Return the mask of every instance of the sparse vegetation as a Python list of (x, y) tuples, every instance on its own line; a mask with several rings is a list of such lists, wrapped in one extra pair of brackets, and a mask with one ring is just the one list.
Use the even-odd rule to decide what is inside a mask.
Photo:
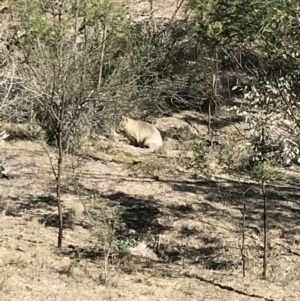
[(113, 205), (109, 202), (103, 198), (95, 196), (93, 199), (93, 212), (91, 212), (90, 219), (92, 235), (95, 239), (95, 244), (96, 248), (100, 251), (103, 257), (103, 262), (104, 264), (102, 272), (99, 276), (99, 281), (107, 286), (111, 281), (111, 271), (115, 263), (115, 260), (122, 245), (122, 240), (118, 239), (118, 234), (124, 228), (124, 224), (121, 219), (121, 207), (117, 205)]
[[(300, 7), (297, 1), (259, 0), (246, 3), (240, 0), (131, 1), (132, 5), (120, 0), (67, 0), (63, 1), (13, 0), (0, 3), (0, 97), (0, 297), (9, 300), (76, 300), (142, 300), (179, 300), (188, 298), (199, 300), (248, 300), (255, 298), (270, 300), (296, 300), (300, 298), (299, 279), (300, 255), (299, 216), (299, 88), (299, 24)], [(148, 132), (135, 131), (131, 146), (118, 131), (122, 116), (148, 122)], [(149, 146), (149, 135), (155, 133), (159, 149), (163, 140), (161, 152), (153, 152), (139, 146)], [(54, 236), (59, 228), (57, 244)]]
[(190, 168), (195, 168), (201, 171), (202, 173), (206, 169), (208, 168), (207, 161), (208, 148), (205, 142), (201, 141), (196, 141), (192, 147), (193, 155), (194, 155), (189, 165)]

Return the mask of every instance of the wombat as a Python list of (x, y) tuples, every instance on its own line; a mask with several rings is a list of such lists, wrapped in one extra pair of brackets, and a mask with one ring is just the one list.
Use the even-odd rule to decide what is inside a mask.
[(122, 116), (121, 123), (120, 121), (118, 131), (122, 133), (133, 145), (137, 147), (148, 148), (152, 150), (157, 150), (162, 148), (163, 143), (161, 135), (158, 129), (153, 125), (149, 123), (132, 119), (131, 118)]

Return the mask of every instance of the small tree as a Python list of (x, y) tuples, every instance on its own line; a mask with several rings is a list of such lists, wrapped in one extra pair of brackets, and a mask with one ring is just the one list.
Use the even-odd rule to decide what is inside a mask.
[(253, 153), (251, 159), (252, 171), (254, 176), (261, 184), (264, 206), (264, 252), (263, 275), (266, 278), (267, 268), (267, 251), (266, 247), (267, 235), (267, 193), (265, 184), (270, 181), (275, 181), (277, 172), (275, 166), (279, 163), (289, 164), (299, 162), (299, 143), (298, 139), (299, 131), (299, 105), (298, 96), (300, 91), (299, 84), (300, 67), (299, 18), (300, 7), (297, 0), (287, 1), (276, 0), (266, 1), (262, 0), (246, 2), (242, 0), (227, 0), (213, 1), (191, 0), (187, 2), (195, 11), (199, 21), (197, 25), (200, 32), (204, 31), (215, 43), (223, 53), (224, 63), (237, 74), (239, 72), (256, 77), (256, 85), (242, 87), (245, 100), (241, 102), (241, 106), (232, 108), (239, 115), (244, 117), (250, 128), (250, 136), (249, 140)]
[[(24, 86), (26, 87), (26, 96), (33, 101), (37, 121), (45, 131), (48, 144), (55, 146), (58, 155), (56, 167), (51, 162), (56, 184), (56, 192), (59, 221), (58, 247), (62, 247), (63, 223), (63, 213), (61, 191), (63, 175), (63, 168), (64, 154), (76, 144), (78, 148), (90, 132), (92, 119), (99, 105), (103, 105), (102, 99), (104, 92), (102, 85), (103, 79), (105, 44), (113, 40), (114, 32), (118, 22), (113, 18), (118, 18), (122, 15), (115, 8), (110, 1), (95, 1), (97, 0), (55, 2), (51, 1), (41, 2), (37, 0), (14, 0), (12, 8), (13, 12), (20, 19), (19, 30), (26, 32), (18, 42), (25, 63), (22, 70)], [(111, 40), (107, 37), (111, 34)]]

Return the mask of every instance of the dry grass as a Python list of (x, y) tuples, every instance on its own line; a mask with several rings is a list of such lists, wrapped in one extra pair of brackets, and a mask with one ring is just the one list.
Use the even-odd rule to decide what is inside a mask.
[[(10, 180), (0, 178), (0, 300), (56, 300), (122, 300), (173, 301), (188, 300), (206, 301), (251, 300), (298, 301), (300, 296), (300, 242), (298, 170), (285, 170), (285, 175), (292, 180), (292, 184), (269, 188), (269, 221), (268, 226), (269, 266), (268, 281), (261, 280), (263, 243), (260, 187), (254, 183), (244, 174), (223, 170), (214, 156), (209, 157), (208, 164), (214, 175), (213, 180), (205, 178), (200, 170), (193, 178), (191, 172), (187, 172), (184, 159), (190, 156), (189, 147), (191, 141), (176, 142), (171, 136), (168, 146), (173, 148), (160, 156), (119, 142), (113, 142), (99, 138), (85, 145), (80, 158), (68, 156), (65, 161), (62, 196), (66, 212), (63, 248), (60, 252), (56, 249), (57, 227), (54, 179), (46, 149), (54, 163), (56, 156), (54, 151), (44, 146), (42, 133), (37, 129), (22, 125), (0, 124), (1, 129), (7, 129), (14, 139), (0, 145), (0, 159), (3, 165), (11, 167)], [(92, 222), (99, 217), (109, 225), (110, 210), (118, 205), (123, 208), (119, 217), (123, 223), (122, 232), (114, 234), (121, 242), (132, 241), (145, 241), (152, 252), (157, 251), (155, 256), (131, 256), (113, 251), (109, 261), (106, 286), (103, 285), (104, 255), (101, 251), (108, 236), (93, 235), (89, 228)], [(184, 132), (187, 126), (185, 119), (191, 115), (191, 120), (205, 120), (200, 114), (185, 112), (170, 117), (164, 117), (157, 121), (157, 126), (164, 131), (173, 128), (174, 134), (191, 138), (206, 133), (206, 125), (195, 123), (188, 133)], [(242, 278), (241, 261), (241, 204), (245, 198), (247, 207), (246, 226), (246, 252), (247, 260), (246, 277)], [(154, 17), (172, 17), (178, 1), (153, 1)], [(149, 2), (132, 0), (124, 3), (134, 10), (135, 18), (144, 18), (149, 11)], [(228, 139), (228, 150), (221, 159), (223, 165), (241, 160), (235, 147), (229, 148), (233, 140)], [(106, 215), (101, 209), (101, 199), (106, 205)], [(227, 126), (222, 131), (232, 133), (233, 129)], [(73, 171), (74, 159), (77, 166)], [(161, 242), (157, 247), (158, 236)]]
[[(271, 188), (269, 198), (269, 277), (267, 282), (260, 279), (262, 259), (262, 225), (259, 186), (247, 182), (247, 177), (239, 175), (246, 183), (238, 182), (233, 174), (217, 173), (214, 181), (198, 176), (198, 180), (194, 180), (183, 170), (176, 173), (177, 162), (175, 157), (160, 157), (121, 143), (110, 143), (107, 151), (99, 146), (97, 140), (87, 147), (90, 155), (81, 160), (75, 178), (69, 167), (76, 158), (70, 156), (66, 157), (63, 197), (66, 212), (63, 251), (57, 251), (56, 206), (54, 196), (54, 179), (45, 150), (40, 143), (24, 140), (16, 140), (1, 144), (1, 160), (11, 167), (10, 180), (0, 179), (1, 201), (0, 230), (0, 293), (4, 300), (126, 300), (206, 300), (249, 300), (260, 299), (256, 295), (273, 300), (297, 300), (300, 296), (299, 281), (300, 254), (299, 245), (300, 241), (298, 217), (299, 207), (299, 192), (296, 186), (289, 185)], [(88, 227), (93, 219), (111, 215), (107, 210), (106, 216), (100, 208), (103, 202), (108, 211), (117, 205), (122, 208), (120, 217), (123, 224), (121, 235), (116, 234), (116, 238), (126, 241), (145, 241), (151, 250), (158, 250), (156, 257), (119, 255), (113, 250), (113, 261), (109, 260), (106, 286), (103, 285), (104, 257), (100, 251), (104, 244), (104, 239), (91, 234)], [(246, 197), (247, 211), (247, 227), (246, 232), (247, 264), (246, 277), (242, 279), (240, 246), (241, 240), (241, 200)], [(288, 176), (297, 178), (297, 170), (290, 170)], [(157, 248), (158, 234), (160, 234), (160, 244)], [(56, 159), (52, 149), (50, 157)]]
[[(158, 18), (172, 18), (172, 17), (177, 9), (177, 8), (181, 1), (175, 0), (156, 1), (154, 0), (153, 3), (153, 17)], [(120, 4), (125, 5), (133, 12), (133, 16), (138, 19), (142, 19), (146, 16), (150, 14), (151, 11), (150, 6), (150, 1), (148, 0), (116, 0), (116, 3), (120, 3)], [(183, 9), (180, 9), (176, 15), (175, 17), (179, 17), (183, 15)]]

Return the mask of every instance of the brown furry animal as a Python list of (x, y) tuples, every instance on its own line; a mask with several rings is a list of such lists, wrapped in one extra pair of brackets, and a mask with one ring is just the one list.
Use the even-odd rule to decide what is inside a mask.
[(148, 148), (152, 150), (157, 150), (162, 148), (163, 143), (161, 135), (157, 128), (153, 125), (149, 123), (132, 119), (131, 118), (122, 116), (122, 119), (119, 125), (119, 132), (123, 133), (123, 134), (133, 145), (137, 147)]

